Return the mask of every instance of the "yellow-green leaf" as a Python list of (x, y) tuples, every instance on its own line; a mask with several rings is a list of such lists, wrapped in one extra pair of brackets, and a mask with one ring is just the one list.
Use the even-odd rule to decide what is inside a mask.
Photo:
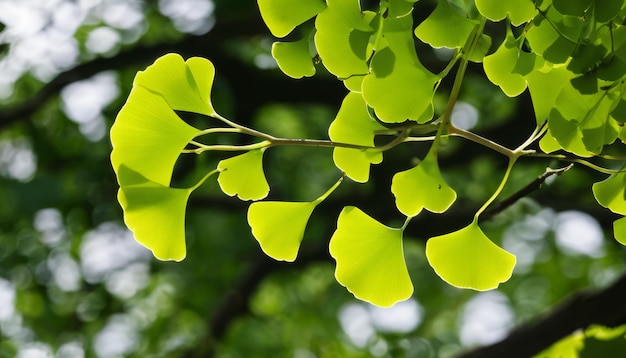
[(355, 297), (378, 306), (388, 307), (411, 296), (413, 292), (413, 288), (404, 259), (402, 239), (402, 230), (390, 228), (383, 225), (355, 207), (345, 207), (340, 214), (337, 224), (337, 229), (331, 239), (329, 247), (331, 255), (336, 261), (335, 277), (339, 283), (347, 288)]
[(296, 27), (316, 15), (327, 6), (322, 0), (258, 0), (258, 4), (261, 16), (271, 32), (275, 36), (281, 38), (287, 35)]
[(614, 236), (617, 242), (618, 241), (621, 245), (626, 245), (626, 217), (623, 217), (613, 222), (614, 234)]
[(293, 78), (299, 79), (303, 77), (310, 77), (314, 75), (316, 71), (309, 49), (310, 36), (306, 36), (299, 40), (292, 42), (276, 42), (273, 44), (271, 52), (279, 67), (284, 73)]
[(218, 163), (218, 168), (220, 171), (218, 178), (218, 182), (222, 191), (229, 196), (237, 195), (242, 200), (259, 200), (267, 196), (269, 192), (269, 186), (264, 174), (262, 161), (263, 157), (264, 149), (256, 149), (234, 157), (223, 160)]
[(592, 189), (594, 195), (599, 204), (618, 214), (626, 215), (626, 173), (622, 172), (612, 175), (608, 178), (600, 182), (593, 184)]
[(466, 227), (451, 233), (431, 238), (426, 243), (426, 254), (429, 264), (442, 279), (453, 286), (461, 288), (468, 288), (480, 291), (493, 289), (510, 278), (516, 262), (515, 256), (496, 245), (483, 233), (476, 221)]

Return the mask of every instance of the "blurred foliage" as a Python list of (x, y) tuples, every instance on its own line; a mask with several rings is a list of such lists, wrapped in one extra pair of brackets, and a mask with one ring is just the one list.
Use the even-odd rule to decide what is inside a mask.
[[(520, 263), (507, 283), (497, 289), (511, 318), (470, 311), (476, 302), (493, 305), (484, 294), (452, 288), (440, 280), (425, 261), (423, 240), (447, 227), (459, 228), (470, 222), (472, 213), (497, 185), (505, 163), (489, 152), (454, 137), (440, 150), (446, 181), (459, 192), (460, 201), (442, 219), (417, 221), (409, 226), (404, 244), (406, 260), (415, 289), (412, 299), (421, 310), (415, 317), (392, 308), (384, 313), (393, 329), (382, 324), (373, 307), (356, 300), (336, 282), (326, 248), (341, 204), (358, 204), (368, 213), (391, 226), (397, 218), (390, 193), (378, 190), (389, 186), (392, 168), (406, 167), (412, 158), (427, 148), (417, 143), (390, 151), (389, 162), (373, 168), (372, 181), (366, 184), (346, 183), (336, 191), (335, 199), (321, 204), (309, 223), (302, 250), (305, 260), (295, 264), (269, 264), (249, 232), (242, 203), (223, 197), (215, 183), (204, 186), (191, 201), (187, 219), (187, 259), (180, 263), (157, 262), (125, 229), (116, 199), (117, 186), (109, 160), (110, 145), (107, 133), (132, 84), (133, 75), (142, 66), (118, 64), (113, 72), (119, 96), (92, 113), (94, 129), (68, 115), (68, 104), (82, 99), (57, 97), (38, 104), (35, 113), (1, 129), (0, 140), (0, 357), (167, 357), (194, 356), (208, 346), (219, 357), (449, 357), (466, 347), (490, 342), (504, 335), (511, 326), (534, 317), (579, 288), (606, 285), (624, 269), (624, 251), (609, 234), (614, 216), (596, 207), (590, 192), (580, 192), (592, 180), (602, 179), (595, 172), (577, 167), (483, 225), (485, 231), (498, 243), (518, 255)], [(70, 24), (71, 9), (88, 13), (75, 28), (65, 28), (67, 41), (77, 48), (76, 58), (51, 69), (45, 65), (56, 60), (50, 54), (34, 51), (29, 65), (24, 53), (23, 31), (39, 36), (47, 31), (45, 26), (25, 30), (0, 15), (0, 69), (11, 68), (10, 83), (0, 82), (0, 106), (10, 109), (26, 100), (61, 71), (95, 58), (108, 58), (137, 46), (179, 41), (192, 35), (177, 28), (175, 16), (164, 15), (164, 9), (177, 1), (94, 2), (89, 8), (76, 8), (78, 2), (61, 0), (46, 5), (29, 2), (0, 2), (0, 7), (14, 6), (35, 19), (51, 20), (56, 16)], [(265, 164), (272, 189), (271, 198), (311, 201), (338, 178), (328, 150), (282, 147), (268, 153)], [(254, 117), (240, 119), (274, 135), (293, 137), (327, 138), (325, 131), (338, 109), (338, 97), (325, 101), (303, 98), (297, 103), (277, 99), (254, 108)], [(460, 99), (474, 107), (479, 115), (475, 131), (491, 133), (501, 143), (517, 143), (521, 139), (509, 123), (526, 118), (529, 129), (535, 125), (528, 97), (508, 98), (478, 75), (468, 77)], [(268, 64), (268, 31), (260, 27), (258, 35), (220, 39), (232, 62), (216, 64), (259, 74), (249, 81), (259, 83), (283, 76)], [(592, 215), (602, 239), (589, 249), (575, 249), (559, 232), (566, 223), (564, 196), (568, 208)], [(220, 24), (221, 19), (242, 27), (261, 22), (254, 1), (216, 0), (214, 12), (202, 21)], [(237, 98), (239, 86), (248, 86), (219, 76), (213, 101), (222, 114), (248, 104), (249, 98)], [(227, 322), (224, 334), (213, 339), (210, 323), (234, 302), (247, 299), (238, 286), (247, 284), (252, 293), (242, 315)], [(504, 195), (512, 193), (557, 163), (517, 165)], [(108, 50), (100, 53), (88, 49), (89, 34), (104, 26), (120, 37)], [(129, 28), (104, 16), (114, 6), (140, 18)], [(206, 0), (178, 1), (179, 12), (193, 18), (194, 7), (205, 8)], [(324, 78), (299, 82), (326, 91)], [(181, 181), (198, 173), (185, 171), (185, 162), (179, 162)], [(392, 330), (408, 320), (416, 324), (407, 330)], [(441, 65), (434, 53), (423, 62)], [(212, 163), (222, 158), (197, 158)], [(258, 281), (245, 282), (256, 273)], [(463, 153), (476, 153), (471, 161)], [(467, 329), (484, 334), (467, 335)]]

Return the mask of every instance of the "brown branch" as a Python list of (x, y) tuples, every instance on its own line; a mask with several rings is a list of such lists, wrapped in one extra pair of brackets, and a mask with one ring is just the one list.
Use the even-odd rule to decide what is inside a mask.
[(457, 358), (525, 358), (534, 356), (568, 335), (579, 329), (584, 329), (593, 324), (614, 327), (626, 323), (626, 274), (624, 274), (610, 286), (600, 290), (593, 290), (581, 291), (572, 295), (545, 315), (516, 328), (504, 339), (497, 343), (460, 354)]

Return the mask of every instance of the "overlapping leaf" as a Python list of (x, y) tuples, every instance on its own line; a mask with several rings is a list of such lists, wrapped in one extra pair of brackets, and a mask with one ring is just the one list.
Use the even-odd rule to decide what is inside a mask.
[[(367, 107), (361, 95), (351, 92), (344, 99), (340, 109), (335, 119), (329, 127), (329, 136), (333, 141), (340, 142), (368, 147), (374, 147), (374, 131), (386, 128), (372, 119), (367, 111)], [(353, 180), (359, 182), (367, 182), (369, 176), (370, 164), (377, 164), (381, 162), (383, 158), (382, 152), (378, 151), (336, 147), (333, 151), (333, 159), (337, 167), (343, 171)]]
[(579, 17), (589, 16), (592, 13), (596, 21), (603, 23), (612, 20), (618, 13), (623, 4), (623, 0), (553, 0), (552, 3), (555, 9), (564, 15), (569, 15)]
[(454, 48), (463, 47), (471, 33), (477, 21), (471, 20), (461, 14), (451, 5), (445, 0), (439, 0), (436, 9), (421, 23), (416, 27), (415, 34), (419, 39), (435, 48), (443, 47)]
[(281, 38), (289, 34), (295, 27), (312, 18), (325, 8), (325, 4), (323, 0), (300, 0), (296, 1), (290, 0), (258, 0), (259, 9), (264, 22), (274, 36)]
[(613, 222), (614, 234), (614, 236), (616, 240), (617, 241), (623, 245), (626, 245), (626, 217), (623, 217)]
[(618, 173), (612, 175), (603, 181), (596, 183), (592, 186), (592, 190), (595, 197), (599, 204), (618, 214), (626, 215), (626, 173)]
[(316, 73), (315, 69), (309, 48), (310, 36), (306, 36), (299, 40), (292, 42), (276, 42), (273, 44), (271, 52), (279, 67), (285, 74), (293, 78), (311, 77)]
[(215, 115), (215, 111), (212, 106), (210, 97), (215, 71), (213, 64), (207, 59), (196, 57), (190, 58), (185, 62), (179, 54), (166, 54), (158, 59), (144, 71), (137, 73), (133, 85), (144, 87), (161, 95), (172, 109), (177, 110), (193, 112), (208, 115)]
[(362, 90), (363, 96), (368, 105), (373, 107), (379, 119), (388, 123), (396, 123), (408, 120), (414, 120), (421, 123), (432, 119), (433, 112), (432, 101), (434, 90), (434, 85), (439, 79), (421, 64), (415, 53), (412, 26), (412, 17), (407, 16), (400, 18), (387, 17), (383, 23), (383, 39), (388, 46), (378, 49), (371, 61), (371, 73), (363, 79)]
[(455, 287), (472, 289), (482, 291), (493, 289), (510, 278), (516, 262), (515, 256), (496, 245), (483, 233), (476, 221), (466, 227), (451, 233), (431, 238), (426, 243), (426, 254), (429, 264), (442, 279)]
[(507, 96), (514, 97), (522, 93), (526, 88), (526, 81), (522, 75), (514, 72), (520, 58), (520, 51), (516, 40), (513, 36), (512, 32), (508, 29), (506, 39), (494, 53), (484, 58), (483, 64), (485, 72), (490, 81), (499, 86)]
[(561, 15), (553, 7), (549, 7), (546, 16), (540, 15), (535, 17), (531, 26), (526, 35), (527, 39), (532, 51), (540, 55), (545, 59), (553, 63), (565, 63), (577, 46), (583, 29), (583, 21), (575, 17)]
[(163, 186), (169, 186), (175, 162), (187, 143), (201, 131), (187, 124), (179, 118), (166, 102), (163, 97), (141, 86), (136, 86), (132, 90), (126, 103), (120, 111), (111, 130), (111, 140), (113, 147), (111, 155), (111, 161), (119, 182), (120, 169), (122, 165), (140, 174), (149, 180)]
[(229, 196), (233, 196), (237, 195), (241, 200), (259, 200), (267, 196), (269, 192), (269, 187), (263, 169), (263, 157), (264, 149), (257, 149), (223, 160), (218, 163), (218, 169), (220, 173), (218, 177), (218, 182), (222, 191)]
[(316, 17), (316, 27), (315, 42), (318, 53), (328, 71), (340, 78), (347, 78), (354, 75), (362, 75), (368, 72), (367, 61), (371, 55), (370, 37), (374, 30), (368, 23), (374, 18), (374, 13), (368, 12), (362, 16), (359, 0), (328, 0), (328, 7)]
[(413, 8), (413, 4), (419, 0), (389, 0), (389, 16), (396, 17), (402, 17), (410, 14)]
[(504, 19), (508, 16), (513, 25), (518, 26), (530, 20), (538, 13), (532, 0), (476, 0), (475, 3), (476, 7), (483, 16), (493, 21), (499, 21)]
[(396, 199), (396, 205), (400, 212), (407, 216), (413, 217), (420, 213), (423, 208), (436, 213), (441, 213), (447, 210), (456, 199), (456, 192), (450, 188), (441, 175), (438, 165), (436, 153), (432, 150), (419, 165), (411, 169), (401, 172), (395, 174), (392, 180), (391, 190)]
[(402, 236), (402, 230), (390, 228), (383, 225), (355, 207), (345, 207), (340, 214), (337, 224), (337, 229), (331, 239), (329, 247), (331, 255), (336, 261), (335, 276), (338, 282), (344, 286), (359, 299), (369, 302), (378, 306), (387, 307), (410, 297), (413, 292), (413, 287), (407, 269), (403, 253)]

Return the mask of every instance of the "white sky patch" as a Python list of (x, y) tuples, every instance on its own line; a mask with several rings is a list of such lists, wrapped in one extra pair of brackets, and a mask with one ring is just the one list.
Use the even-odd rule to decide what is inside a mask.
[(79, 129), (84, 136), (90, 140), (95, 141), (102, 139), (106, 133), (106, 127), (103, 117), (102, 112), (105, 107), (118, 97), (119, 93), (116, 75), (112, 72), (104, 72), (94, 76), (89, 79), (77, 82), (67, 86), (61, 91), (62, 105), (64, 111), (70, 119), (79, 125)]
[(374, 326), (378, 331), (396, 333), (407, 333), (412, 331), (419, 326), (423, 319), (424, 311), (417, 301), (413, 299), (409, 299), (397, 303), (393, 306), (388, 308), (383, 308), (372, 305), (368, 307), (371, 320)]
[(214, 24), (213, 14), (215, 6), (213, 2), (209, 0), (159, 0), (159, 8), (162, 14), (168, 17), (173, 21), (174, 25), (180, 32), (191, 33), (199, 35), (208, 32)]
[(470, 130), (475, 126), (478, 121), (479, 114), (477, 109), (472, 105), (468, 103), (462, 101), (458, 101), (454, 106), (451, 115), (451, 122), (457, 127), (464, 130)]
[(6, 140), (0, 141), (0, 176), (15, 179), (24, 182), (31, 180), (35, 173), (37, 168), (37, 160), (34, 152), (32, 151), (31, 146), (25, 139), (15, 138), (17, 139)]
[(62, 215), (58, 209), (54, 208), (46, 208), (40, 210), (35, 213), (33, 223), (34, 228), (41, 233), (41, 240), (47, 247), (53, 247), (59, 244), (66, 236), (66, 232)]
[(587, 214), (579, 211), (566, 211), (558, 214), (556, 218), (554, 227), (557, 246), (565, 253), (573, 255), (585, 255), (596, 258), (601, 257), (604, 253), (604, 236), (601, 228), (598, 222), (594, 218)]
[(82, 344), (78, 341), (72, 341), (63, 344), (59, 347), (57, 352), (56, 357), (61, 358), (85, 358), (85, 353)]
[(77, 291), (81, 285), (81, 277), (79, 265), (76, 262), (67, 252), (57, 253), (52, 253), (48, 258), (47, 262), (48, 268), (52, 274), (54, 282), (62, 291), (69, 292)]
[(4, 321), (10, 319), (13, 315), (15, 311), (15, 300), (16, 296), (15, 287), (11, 282), (5, 279), (0, 277), (0, 321)]
[(531, 268), (544, 248), (546, 236), (553, 226), (554, 220), (556, 215), (552, 209), (544, 209), (535, 214), (525, 216), (522, 220), (516, 221), (507, 228), (503, 235), (503, 248), (515, 255), (517, 260), (515, 270), (516, 274), (528, 272)]
[(150, 282), (149, 273), (149, 265), (144, 262), (137, 262), (110, 274), (106, 279), (105, 286), (108, 291), (119, 298), (126, 299), (133, 297), (138, 292), (147, 286)]
[(370, 340), (375, 335), (375, 331), (366, 307), (360, 303), (349, 303), (342, 307), (339, 312), (339, 320), (343, 330), (354, 345), (361, 348), (365, 347)]
[(31, 342), (33, 343), (28, 343), (19, 348), (17, 355), (17, 358), (53, 358), (54, 356), (52, 352), (52, 348), (47, 344), (40, 342)]
[(113, 315), (109, 320), (105, 327), (95, 335), (93, 345), (98, 357), (105, 358), (117, 358), (125, 355), (133, 351), (137, 347), (139, 337), (137, 329), (133, 323), (132, 319), (125, 315)]
[(115, 49), (121, 41), (121, 37), (119, 33), (113, 29), (109, 27), (104, 26), (95, 29), (90, 32), (86, 40), (85, 45), (88, 51), (95, 54), (103, 54), (108, 53)]
[(465, 346), (484, 345), (493, 343), (505, 337), (512, 326), (514, 322), (514, 314), (511, 308), (507, 297), (502, 293), (495, 291), (479, 293), (467, 302), (463, 311), (460, 329), (460, 337), (461, 343)]
[(114, 0), (112, 1), (105, 1), (101, 3), (101, 7), (99, 8), (102, 20), (110, 26), (120, 29), (127, 30), (139, 26), (144, 20), (144, 15), (141, 9), (141, 2), (134, 0)]
[(98, 283), (103, 281), (107, 275), (132, 263), (137, 262), (146, 262), (150, 260), (151, 256), (150, 252), (134, 240), (133, 234), (126, 228), (114, 223), (103, 223), (93, 230), (87, 232), (83, 238), (80, 249), (81, 267), (85, 280), (90, 283)]

